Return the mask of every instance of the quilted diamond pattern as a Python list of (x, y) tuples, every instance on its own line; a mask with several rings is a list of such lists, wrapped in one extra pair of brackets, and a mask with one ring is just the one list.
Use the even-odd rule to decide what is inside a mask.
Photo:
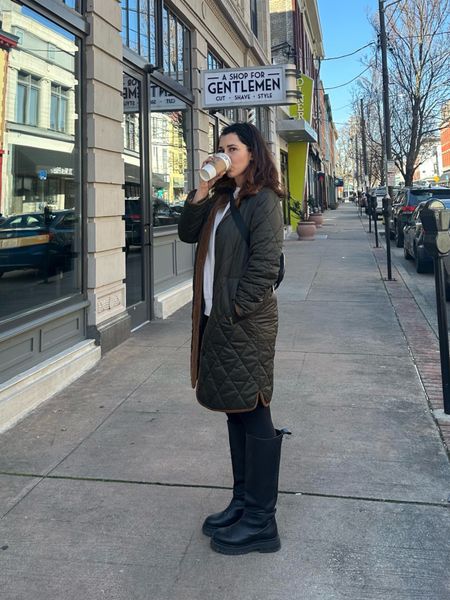
[[(244, 200), (239, 209), (251, 233), (249, 249), (230, 215), (226, 215), (218, 228), (216, 236), (216, 264), (214, 280), (213, 308), (204, 333), (201, 350), (197, 386), (197, 398), (201, 404), (213, 410), (224, 411), (246, 411), (254, 408), (261, 393), (266, 403), (272, 399), (274, 354), (278, 323), (276, 298), (272, 291), (272, 286), (277, 278), (283, 238), (283, 227), (279, 199), (272, 191), (265, 189), (255, 196)], [(240, 308), (240, 317), (234, 310), (235, 303)]]

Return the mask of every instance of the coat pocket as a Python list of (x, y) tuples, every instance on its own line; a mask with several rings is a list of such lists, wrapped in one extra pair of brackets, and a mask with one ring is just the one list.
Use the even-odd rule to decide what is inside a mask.
[(237, 314), (235, 310), (235, 299), (237, 288), (239, 284), (239, 278), (229, 278), (227, 281), (227, 287), (226, 285), (227, 293), (227, 316), (231, 322), (234, 322), (240, 318)]

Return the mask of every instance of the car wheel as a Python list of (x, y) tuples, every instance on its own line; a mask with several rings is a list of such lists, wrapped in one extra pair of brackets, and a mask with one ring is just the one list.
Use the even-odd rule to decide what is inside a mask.
[(415, 262), (416, 272), (419, 273), (424, 273), (428, 271), (427, 265), (423, 259), (419, 248), (415, 247)]
[(2, 277), (4, 275), (4, 271), (0, 271), (0, 277)]
[(403, 247), (404, 254), (404, 258), (408, 260), (410, 260), (413, 258), (407, 249), (405, 243)]
[(404, 242), (403, 231), (400, 230), (400, 226), (397, 224), (395, 231), (395, 235), (396, 247), (400, 248), (402, 247)]

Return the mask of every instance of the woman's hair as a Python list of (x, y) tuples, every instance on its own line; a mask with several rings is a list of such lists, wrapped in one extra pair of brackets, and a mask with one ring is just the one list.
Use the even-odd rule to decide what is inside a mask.
[[(243, 122), (241, 123), (235, 123), (225, 127), (221, 133), (221, 137), (232, 133), (236, 134), (241, 142), (246, 145), (248, 149), (252, 154), (252, 158), (245, 172), (245, 181), (239, 192), (239, 198), (254, 195), (264, 187), (267, 187), (274, 191), (278, 196), (283, 197), (284, 192), (280, 184), (278, 172), (268, 147), (263, 137), (258, 129), (253, 124)], [(219, 193), (234, 189), (234, 180), (226, 174), (218, 180), (214, 186), (214, 191)]]

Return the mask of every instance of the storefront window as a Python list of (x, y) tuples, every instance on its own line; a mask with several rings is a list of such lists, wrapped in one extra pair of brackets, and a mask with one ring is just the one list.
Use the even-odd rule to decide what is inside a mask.
[(155, 0), (121, 0), (122, 12), (122, 34), (124, 44), (155, 65), (157, 64), (156, 51), (156, 31), (155, 8)]
[(191, 179), (190, 174), (191, 167), (189, 160), (192, 155), (191, 148), (191, 135), (190, 112), (186, 103), (154, 84), (151, 88), (151, 142), (152, 154), (151, 158), (152, 174), (152, 201), (153, 225), (157, 227), (168, 225), (174, 225), (178, 222), (182, 207), (189, 189)]
[(127, 307), (136, 304), (144, 299), (144, 263), (143, 250), (144, 246), (143, 231), (143, 224), (145, 212), (141, 177), (142, 169), (140, 136), (141, 110), (141, 81), (125, 73), (123, 79), (124, 116), (123, 120), (124, 138), (124, 148), (125, 210), (126, 262), (126, 291)]
[(3, 0), (0, 6), (1, 35), (0, 40), (0, 71), (6, 75), (0, 81), (0, 196), (0, 320), (81, 292), (81, 243), (80, 162), (78, 106), (77, 100), (79, 43), (75, 36), (51, 21), (17, 2)]
[(188, 29), (178, 18), (175, 14), (166, 7), (163, 7), (163, 63), (164, 73), (177, 81), (182, 85), (188, 88), (190, 87), (190, 70), (189, 66), (190, 48), (190, 33)]
[(37, 126), (38, 105), (39, 97), (40, 79), (24, 72), (19, 72), (18, 79), (16, 101), (16, 122), (29, 125)]

